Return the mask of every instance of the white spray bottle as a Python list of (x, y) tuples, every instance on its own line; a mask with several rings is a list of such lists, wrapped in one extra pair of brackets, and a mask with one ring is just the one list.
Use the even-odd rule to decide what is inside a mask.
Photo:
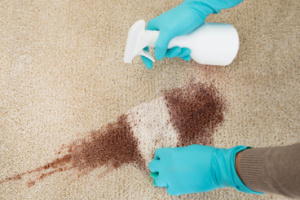
[[(236, 30), (233, 26), (229, 24), (211, 23), (205, 23), (191, 33), (186, 35), (176, 37), (171, 40), (168, 46), (170, 48), (177, 46), (182, 47), (180, 48), (186, 47), (191, 49), (191, 58), (197, 62), (201, 64), (214, 65), (219, 65), (223, 66), (228, 65), (233, 61), (237, 54), (239, 47), (239, 39), (238, 34)], [(131, 63), (133, 59), (136, 55), (142, 55), (155, 62), (154, 58), (153, 58), (149, 52), (143, 50), (146, 46), (154, 47), (159, 35), (159, 31), (153, 31), (145, 30), (145, 20), (139, 20), (131, 27), (129, 32), (125, 49), (124, 58), (125, 63)]]

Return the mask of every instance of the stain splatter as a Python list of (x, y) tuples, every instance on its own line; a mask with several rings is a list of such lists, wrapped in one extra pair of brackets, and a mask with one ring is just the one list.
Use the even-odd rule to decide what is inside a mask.
[[(141, 134), (133, 134), (133, 128), (128, 121), (128, 116), (124, 114), (119, 117), (117, 121), (109, 124), (97, 131), (92, 132), (90, 136), (75, 141), (69, 145), (63, 147), (67, 151), (61, 150), (57, 153), (57, 158), (51, 162), (30, 171), (24, 172), (5, 179), (0, 182), (14, 181), (26, 178), (28, 187), (35, 185), (35, 183), (55, 173), (71, 170), (75, 170), (79, 177), (88, 173), (96, 168), (104, 166), (106, 169), (102, 176), (114, 169), (118, 168), (125, 164), (133, 164), (142, 170), (147, 171), (147, 165), (145, 157), (141, 150), (145, 145), (151, 145), (149, 147), (152, 152), (155, 145), (148, 141), (141, 143), (136, 135), (146, 134), (155, 135), (150, 132), (155, 129), (141, 129)], [(179, 141), (175, 140), (173, 146), (184, 146), (192, 144), (196, 144), (213, 145), (213, 133), (219, 125), (223, 122), (224, 118), (223, 112), (225, 108), (224, 101), (214, 86), (197, 83), (192, 83), (185, 87), (168, 90), (164, 92), (165, 103), (168, 109), (158, 115), (152, 115), (157, 118), (153, 121), (161, 120), (159, 116), (166, 115), (170, 116), (171, 123), (175, 130), (176, 137)], [(160, 123), (160, 126), (168, 126), (168, 123)], [(151, 123), (146, 126), (155, 126)], [(171, 138), (166, 137), (167, 141)]]
[[(138, 150), (137, 141), (133, 136), (131, 129), (128, 125), (125, 114), (119, 117), (118, 122), (111, 123), (98, 131), (95, 131), (91, 133), (90, 137), (75, 141), (75, 142), (68, 146), (68, 153), (62, 157), (55, 160), (45, 165), (33, 170), (15, 175), (15, 176), (7, 178), (1, 182), (18, 180), (29, 174), (38, 173), (38, 177), (27, 182), (27, 186), (30, 187), (34, 185), (36, 181), (41, 180), (54, 173), (65, 171), (72, 169), (77, 169), (81, 174), (85, 174), (98, 167), (105, 166), (109, 169), (111, 168), (115, 169), (127, 163), (135, 163), (138, 167), (143, 168), (145, 165), (143, 160)], [(59, 155), (62, 152), (58, 152)]]
[(185, 146), (193, 144), (213, 145), (213, 140), (212, 135), (218, 126), (223, 122), (224, 118), (224, 113), (225, 105), (224, 101), (221, 97), (217, 90), (213, 85), (209, 85), (196, 83), (192, 83), (184, 88), (178, 88), (165, 91), (165, 97), (170, 114), (171, 120), (174, 127), (179, 133), (179, 142), (178, 146)]

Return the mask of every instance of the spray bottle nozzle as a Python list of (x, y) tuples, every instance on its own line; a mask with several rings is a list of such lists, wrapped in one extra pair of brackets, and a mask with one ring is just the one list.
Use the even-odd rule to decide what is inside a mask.
[[(128, 34), (125, 50), (124, 57), (124, 62), (127, 63), (131, 63), (134, 57), (137, 55), (145, 56), (153, 62), (155, 62), (154, 58), (152, 57), (150, 53), (144, 50), (143, 49), (148, 46), (154, 46), (152, 41), (156, 41), (159, 33), (158, 31), (146, 31), (145, 28), (145, 22), (144, 20), (140, 20), (138, 21), (132, 25)], [(157, 37), (153, 39), (153, 36)]]

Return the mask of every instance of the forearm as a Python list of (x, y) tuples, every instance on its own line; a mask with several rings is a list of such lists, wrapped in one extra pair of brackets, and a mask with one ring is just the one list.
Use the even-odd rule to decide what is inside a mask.
[(280, 194), (289, 197), (296, 198), (300, 198), (300, 143), (288, 146), (267, 148), (259, 148), (247, 149), (243, 151), (238, 153), (236, 157), (236, 169), (237, 173), (245, 185), (251, 189), (255, 191), (263, 192)]

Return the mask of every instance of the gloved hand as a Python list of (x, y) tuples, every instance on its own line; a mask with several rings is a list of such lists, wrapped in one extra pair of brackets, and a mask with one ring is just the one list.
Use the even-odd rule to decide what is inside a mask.
[[(221, 9), (228, 8), (236, 5), (243, 0), (186, 0), (178, 6), (168, 11), (149, 21), (147, 25), (146, 30), (159, 30), (160, 33), (155, 45), (155, 56), (157, 60), (161, 60), (165, 57), (171, 58), (175, 57), (179, 57), (187, 61), (191, 59), (190, 55), (192, 51), (188, 48), (174, 47), (168, 50), (168, 44), (174, 37), (187, 34), (191, 32), (197, 28), (202, 25), (208, 15), (214, 13), (218, 13)], [(153, 65), (152, 61), (142, 55), (141, 57), (144, 63), (148, 69), (151, 69)], [(143, 50), (149, 51), (148, 46)]]
[(228, 149), (221, 149), (213, 147), (200, 145), (191, 145), (191, 146), (175, 148), (161, 148), (156, 150), (154, 160), (150, 162), (149, 167), (150, 171), (152, 172), (150, 176), (154, 179), (154, 185), (160, 187), (167, 187), (167, 192), (171, 195), (176, 195), (200, 192), (207, 192), (222, 187), (233, 187), (240, 191), (248, 193), (261, 194), (261, 193), (253, 191), (246, 187), (237, 175), (235, 167), (235, 157), (237, 153), (247, 148), (244, 146), (239, 146)]
[[(202, 25), (207, 15), (213, 12), (210, 8), (204, 5), (199, 7), (195, 1), (187, 0), (178, 6), (172, 9), (149, 21), (147, 25), (146, 30), (159, 30), (160, 32), (158, 39), (155, 46), (155, 56), (157, 60), (161, 60), (165, 57), (171, 58), (175, 57), (179, 57), (187, 61), (191, 59), (190, 55), (191, 51), (189, 48), (174, 47), (168, 50), (168, 45), (172, 38), (178, 36), (187, 34), (191, 32), (201, 25)], [(153, 65), (152, 61), (145, 57), (141, 56), (144, 63), (148, 69), (151, 69)], [(148, 47), (144, 49), (148, 51)]]

